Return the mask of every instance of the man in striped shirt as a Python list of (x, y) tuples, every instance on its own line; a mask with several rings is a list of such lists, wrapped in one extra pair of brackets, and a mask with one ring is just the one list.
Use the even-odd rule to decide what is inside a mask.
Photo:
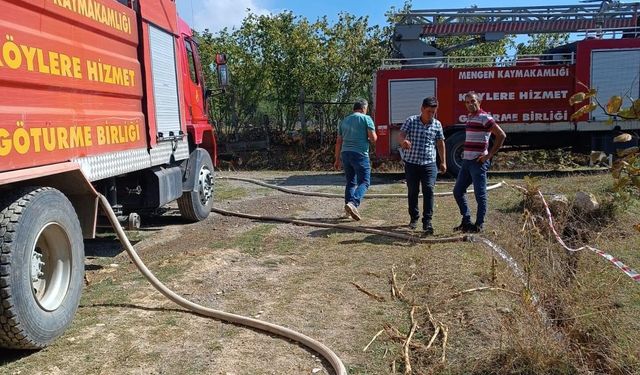
[[(505, 133), (488, 113), (482, 110), (480, 106), (481, 102), (476, 92), (470, 92), (465, 95), (465, 105), (469, 113), (465, 130), (466, 136), (464, 145), (463, 160), (453, 192), (455, 198), (462, 216), (462, 223), (453, 230), (465, 232), (479, 232), (483, 230), (484, 221), (487, 209), (487, 172), (491, 164), (491, 159), (497, 152), (503, 144), (506, 137)], [(466, 190), (472, 183), (477, 204), (476, 221), (472, 224), (470, 210), (466, 198)], [(492, 146), (488, 151), (490, 135), (496, 136)]]

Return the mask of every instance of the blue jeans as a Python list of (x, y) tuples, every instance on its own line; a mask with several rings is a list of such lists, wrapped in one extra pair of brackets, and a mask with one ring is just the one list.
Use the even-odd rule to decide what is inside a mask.
[(476, 225), (481, 226), (484, 224), (484, 220), (487, 210), (487, 172), (491, 164), (490, 159), (481, 164), (475, 160), (463, 160), (462, 166), (459, 172), (453, 191), (454, 196), (459, 208), (463, 223), (471, 223), (471, 216), (466, 197), (466, 192), (468, 187), (473, 184), (474, 193), (477, 204)]
[(408, 192), (408, 209), (411, 220), (418, 220), (420, 216), (418, 206), (418, 199), (421, 184), (423, 195), (423, 224), (427, 224), (431, 222), (433, 213), (434, 199), (434, 189), (438, 170), (435, 162), (425, 165), (421, 165), (405, 162), (405, 173)]
[(345, 198), (345, 204), (351, 202), (357, 207), (359, 206), (370, 184), (370, 177), (371, 169), (368, 155), (361, 153), (350, 151), (343, 151), (341, 154), (341, 160), (346, 179)]

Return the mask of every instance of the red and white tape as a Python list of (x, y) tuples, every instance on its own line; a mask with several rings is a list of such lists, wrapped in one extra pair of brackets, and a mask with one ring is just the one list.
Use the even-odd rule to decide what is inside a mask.
[(550, 227), (554, 234), (557, 240), (567, 251), (574, 252), (580, 251), (586, 249), (590, 250), (607, 260), (636, 282), (640, 284), (640, 274), (626, 265), (621, 261), (613, 256), (600, 250), (587, 245), (576, 249), (568, 247), (557, 232), (553, 223), (553, 219), (548, 205), (542, 193), (539, 190), (538, 193), (545, 207)]

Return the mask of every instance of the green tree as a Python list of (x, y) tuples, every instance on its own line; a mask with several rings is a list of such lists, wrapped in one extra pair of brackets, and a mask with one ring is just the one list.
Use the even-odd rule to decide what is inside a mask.
[(541, 54), (550, 49), (562, 45), (567, 44), (569, 40), (569, 34), (565, 33), (554, 33), (550, 34), (529, 34), (527, 43), (517, 43), (516, 50), (518, 55), (530, 55)]
[[(207, 30), (200, 34), (202, 60), (204, 65), (210, 64), (216, 52), (225, 51), (229, 57), (228, 64), (233, 87), (226, 99), (218, 101), (219, 107), (235, 114), (238, 124), (268, 115), (280, 130), (291, 130), (298, 119), (300, 90), (304, 91), (306, 98), (318, 101), (331, 102), (353, 101), (356, 97), (369, 97), (371, 90), (371, 77), (386, 52), (382, 42), (382, 34), (378, 26), (369, 26), (367, 17), (355, 17), (346, 13), (340, 14), (337, 23), (331, 24), (325, 16), (312, 23), (304, 17), (296, 16), (289, 12), (273, 15), (261, 15), (249, 14), (237, 30), (224, 30), (215, 36)], [(329, 108), (323, 116), (333, 123), (339, 111)]]

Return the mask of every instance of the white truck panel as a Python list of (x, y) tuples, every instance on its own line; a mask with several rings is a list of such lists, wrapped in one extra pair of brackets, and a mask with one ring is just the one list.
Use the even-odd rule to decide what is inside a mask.
[[(627, 97), (628, 95), (634, 99), (640, 98), (640, 49), (627, 49), (625, 50), (600, 50), (592, 52), (591, 77), (591, 87), (598, 91), (597, 96), (598, 100), (601, 104), (605, 105), (611, 96), (618, 95), (625, 97), (626, 107), (630, 104)], [(603, 109), (597, 108), (591, 115), (590, 121), (604, 121), (608, 118)]]
[(178, 93), (177, 80), (177, 70), (174, 43), (174, 39), (172, 35), (156, 27), (149, 25), (150, 32), (151, 66), (152, 73), (157, 132), (162, 133), (163, 137), (169, 137), (171, 132), (177, 136), (181, 128)]
[(436, 79), (415, 79), (389, 80), (389, 115), (391, 124), (399, 124), (404, 123), (408, 116), (419, 114), (423, 99), (430, 96), (436, 96)]

